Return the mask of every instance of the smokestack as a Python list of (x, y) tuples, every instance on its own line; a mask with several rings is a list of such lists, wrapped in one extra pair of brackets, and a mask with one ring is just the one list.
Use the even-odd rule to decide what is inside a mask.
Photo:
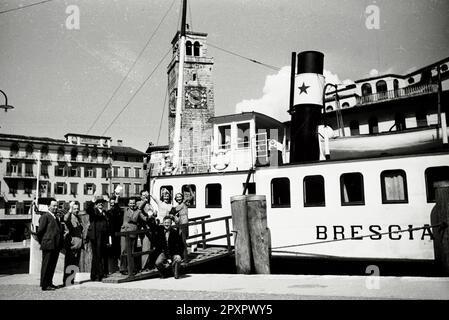
[[(295, 77), (295, 81), (291, 83), (291, 94), (293, 94), (293, 104), (289, 111), (291, 118), (291, 140), (290, 163), (319, 160), (320, 148), (319, 150), (318, 129), (321, 118), (321, 112), (323, 101), (323, 90), (325, 81), (323, 74), (324, 54), (316, 51), (307, 51), (297, 54), (297, 73)], [(292, 70), (294, 70), (296, 61), (292, 60)]]
[(122, 146), (123, 142), (123, 140), (117, 140), (117, 144), (118, 146)]

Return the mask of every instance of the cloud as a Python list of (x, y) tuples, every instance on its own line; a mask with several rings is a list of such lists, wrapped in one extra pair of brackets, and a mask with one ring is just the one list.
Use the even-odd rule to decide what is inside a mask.
[[(285, 66), (276, 74), (267, 76), (265, 82), (262, 92), (263, 93), (262, 97), (253, 99), (246, 99), (236, 104), (235, 109), (236, 113), (255, 111), (269, 116), (283, 122), (285, 121), (289, 121), (291, 118), (288, 112), (290, 95), (290, 66)], [(341, 81), (338, 75), (334, 74), (327, 70), (323, 71), (327, 83), (339, 84), (350, 84), (354, 83), (353, 81), (348, 79)]]

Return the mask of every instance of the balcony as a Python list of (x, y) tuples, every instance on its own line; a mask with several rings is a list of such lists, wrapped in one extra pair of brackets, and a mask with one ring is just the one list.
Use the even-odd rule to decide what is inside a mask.
[(366, 105), (383, 102), (407, 98), (417, 96), (425, 95), (438, 92), (438, 85), (434, 84), (424, 84), (426, 85), (415, 86), (411, 86), (403, 88), (396, 90), (392, 90), (368, 95), (360, 97), (358, 95), (356, 98), (356, 106)]
[(28, 179), (26, 178), (32, 179), (36, 179), (36, 175), (32, 172), (24, 172), (26, 173), (18, 172), (12, 172), (6, 171), (4, 175), (5, 178), (11, 178)]

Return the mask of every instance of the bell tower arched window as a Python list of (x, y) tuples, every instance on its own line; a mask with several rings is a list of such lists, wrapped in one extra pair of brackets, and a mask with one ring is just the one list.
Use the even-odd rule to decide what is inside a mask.
[(194, 55), (195, 57), (199, 57), (200, 55), (200, 46), (201, 46), (199, 42), (197, 40), (194, 44)]
[(192, 56), (192, 45), (191, 41), (187, 41), (186, 44), (186, 55), (188, 56)]

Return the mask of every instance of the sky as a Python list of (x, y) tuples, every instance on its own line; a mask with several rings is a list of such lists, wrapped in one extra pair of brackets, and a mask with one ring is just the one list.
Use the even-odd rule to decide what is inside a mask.
[[(120, 138), (125, 145), (144, 151), (150, 141), (160, 146), (168, 143), (166, 102), (167, 66), (171, 58), (170, 43), (179, 25), (181, 0), (53, 0), (41, 4), (0, 14), (0, 89), (6, 92), (9, 104), (15, 108), (5, 113), (0, 109), (0, 133), (61, 138), (68, 132), (111, 136), (114, 142)], [(325, 54), (325, 74), (327, 82), (346, 83), (369, 76), (390, 73), (404, 74), (449, 56), (449, 0), (189, 0), (188, 22), (192, 30), (208, 33), (208, 43), (278, 68), (274, 70), (227, 53), (212, 47), (208, 47), (208, 55), (215, 61), (213, 74), (216, 116), (250, 110), (262, 112), (281, 120), (289, 120), (287, 111), (291, 51), (319, 50)], [(152, 40), (95, 126), (91, 127), (153, 33)], [(39, 2), (43, 0), (0, 0), (0, 12)], [(71, 4), (79, 8), (79, 29), (67, 29), (66, 20), (71, 21), (73, 11), (65, 12)], [(175, 3), (156, 32), (156, 28), (173, 1)], [(141, 84), (154, 71), (146, 84)]]

